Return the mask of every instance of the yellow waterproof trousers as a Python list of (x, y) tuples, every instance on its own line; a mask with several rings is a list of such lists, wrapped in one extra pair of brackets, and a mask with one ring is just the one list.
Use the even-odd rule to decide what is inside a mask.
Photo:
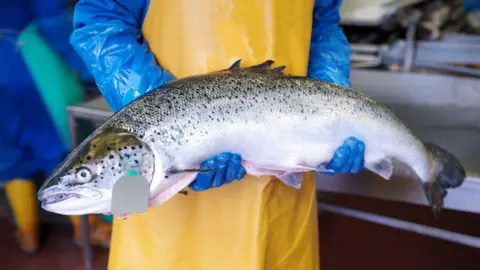
[[(305, 174), (303, 188), (299, 190), (288, 187), (277, 179), (269, 177), (258, 178), (250, 176), (222, 187), (201, 192), (190, 191), (188, 196), (178, 195), (166, 203), (150, 209), (147, 213), (133, 215), (126, 220), (114, 219), (109, 265), (108, 270), (255, 270), (259, 269), (312, 270), (319, 269), (319, 253), (315, 183), (313, 174)], [(287, 65), (286, 73), (306, 76), (308, 60), (314, 0), (301, 0), (294, 2), (286, 0), (187, 0), (152, 0), (143, 27), (143, 34), (159, 63), (177, 78), (228, 68), (236, 59), (243, 59), (243, 65), (253, 65), (272, 58), (278, 65)]]

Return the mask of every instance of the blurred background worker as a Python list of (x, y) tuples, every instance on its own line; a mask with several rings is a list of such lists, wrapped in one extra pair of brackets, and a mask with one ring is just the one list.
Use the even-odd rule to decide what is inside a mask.
[[(68, 9), (68, 2), (64, 0), (32, 0), (28, 1), (0, 1), (0, 144), (0, 183), (5, 185), (6, 193), (17, 229), (16, 237), (21, 249), (29, 253), (37, 251), (39, 238), (39, 217), (38, 204), (34, 179), (38, 173), (48, 175), (63, 159), (68, 151), (64, 145), (24, 61), (18, 46), (17, 39), (24, 28), (32, 22), (36, 21), (41, 35), (69, 66), (78, 72), (84, 81), (90, 80), (91, 76), (83, 63), (68, 42), (72, 30), (71, 21), (71, 13)], [(111, 228), (98, 217), (91, 217), (92, 229), (92, 242), (103, 245), (109, 245)], [(78, 217), (70, 217), (74, 225), (75, 240), (80, 240), (80, 229)]]
[[(82, 0), (75, 6), (74, 29), (70, 42), (86, 63), (108, 103), (114, 110), (118, 110), (139, 96), (173, 79), (228, 68), (236, 59), (243, 59), (243, 65), (254, 65), (271, 58), (279, 65), (287, 65), (286, 73), (311, 76), (349, 87), (349, 45), (339, 25), (339, 0), (303, 0), (294, 2), (285, 0), (179, 1)], [(115, 219), (109, 263), (109, 270), (147, 269), (319, 269), (315, 180), (312, 173), (305, 175), (302, 190), (295, 190), (270, 177), (258, 178), (245, 175), (245, 169), (240, 166), (240, 155), (233, 153), (223, 153), (204, 162), (201, 168), (216, 168), (218, 172), (201, 174), (189, 187), (197, 192), (190, 192), (188, 196), (176, 196), (165, 204), (150, 209), (148, 213), (134, 215), (125, 220)], [(352, 137), (338, 148), (331, 161), (325, 166), (339, 173), (357, 173), (363, 169), (364, 144)], [(243, 179), (226, 185), (236, 179)]]

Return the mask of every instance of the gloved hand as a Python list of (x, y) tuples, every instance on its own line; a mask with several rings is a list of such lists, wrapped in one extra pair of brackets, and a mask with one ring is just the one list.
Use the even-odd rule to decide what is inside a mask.
[[(222, 153), (203, 162), (200, 168), (203, 169), (210, 169), (219, 170), (216, 172), (200, 173), (194, 181), (190, 184), (190, 188), (196, 191), (201, 191), (222, 186), (233, 181), (242, 179), (246, 175), (246, 170), (241, 165), (241, 156), (233, 153)], [(343, 145), (338, 148), (334, 154), (332, 160), (328, 163), (320, 165), (321, 168), (325, 168), (335, 171), (332, 173), (326, 173), (324, 174), (332, 175), (340, 173), (358, 173), (364, 169), (364, 156), (365, 144), (352, 136), (345, 141)]]
[(350, 74), (350, 45), (340, 26), (340, 12), (341, 0), (315, 0), (314, 6), (312, 32), (311, 38), (309, 62), (308, 67), (308, 77), (333, 83), (346, 87), (352, 87), (348, 79)]
[(358, 173), (362, 171), (364, 167), (364, 158), (365, 144), (361, 141), (354, 137), (349, 137), (351, 138), (346, 139), (343, 145), (338, 148), (334, 154), (332, 159), (329, 163), (320, 165), (321, 168), (329, 169), (335, 171), (332, 173), (323, 173), (325, 174), (332, 175), (340, 173)]
[(197, 191), (201, 191), (206, 190), (210, 188), (215, 188), (231, 182), (234, 180), (238, 180), (242, 179), (246, 175), (246, 171), (241, 164), (241, 156), (238, 154), (225, 152), (218, 155), (208, 159), (202, 163), (200, 169), (208, 169), (219, 170), (216, 172), (211, 172), (199, 173), (196, 179), (191, 183), (189, 187), (193, 190)]

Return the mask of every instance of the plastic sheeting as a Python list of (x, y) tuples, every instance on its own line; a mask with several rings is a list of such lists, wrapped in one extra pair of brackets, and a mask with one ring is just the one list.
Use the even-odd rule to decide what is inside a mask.
[[(162, 205), (150, 209), (148, 213), (135, 215), (126, 220), (114, 220), (109, 270), (160, 269), (319, 269), (319, 261), (315, 191), (315, 181), (310, 173), (305, 179), (303, 188), (299, 191), (288, 187), (278, 180), (267, 177), (259, 178), (248, 176), (241, 181), (231, 183), (220, 188), (199, 192), (190, 191), (188, 196), (179, 195)], [(306, 75), (307, 71), (313, 7), (313, 1), (300, 1), (293, 5), (287, 0), (253, 1), (177, 1), (152, 1), (143, 26), (143, 34), (159, 63), (178, 78), (226, 68), (239, 58), (244, 59), (243, 65), (257, 64), (267, 59), (274, 59), (277, 65), (287, 65), (286, 73)]]

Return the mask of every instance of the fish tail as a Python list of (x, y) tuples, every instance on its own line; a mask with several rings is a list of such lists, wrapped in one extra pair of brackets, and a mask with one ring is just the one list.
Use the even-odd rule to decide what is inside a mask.
[(425, 143), (424, 145), (431, 155), (433, 160), (432, 165), (433, 166), (430, 179), (422, 184), (422, 187), (435, 217), (439, 215), (443, 206), (443, 200), (447, 194), (447, 188), (457, 188), (464, 182), (466, 175), (465, 169), (454, 155), (446, 150), (432, 143)]

